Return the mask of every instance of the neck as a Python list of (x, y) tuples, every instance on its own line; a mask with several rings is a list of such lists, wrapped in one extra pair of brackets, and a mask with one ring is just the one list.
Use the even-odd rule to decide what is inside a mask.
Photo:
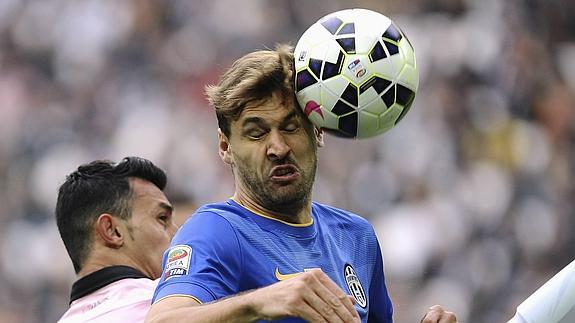
[(291, 210), (284, 212), (279, 212), (270, 210), (254, 200), (245, 195), (240, 193), (237, 190), (232, 198), (232, 199), (241, 205), (253, 212), (259, 214), (275, 219), (293, 224), (309, 224), (312, 222), (311, 209), (311, 201), (307, 202), (304, 207), (298, 210)]
[(97, 247), (95, 251), (93, 249), (89, 257), (84, 263), (81, 270), (77, 274), (78, 278), (84, 277), (94, 272), (107, 267), (119, 265), (133, 268), (141, 272), (152, 279), (154, 277), (151, 273), (140, 266), (128, 256), (116, 250), (108, 248), (104, 251), (100, 250)]
[(90, 263), (86, 263), (82, 268), (77, 274), (77, 278), (82, 278), (92, 273), (104, 268), (111, 266), (111, 264)]

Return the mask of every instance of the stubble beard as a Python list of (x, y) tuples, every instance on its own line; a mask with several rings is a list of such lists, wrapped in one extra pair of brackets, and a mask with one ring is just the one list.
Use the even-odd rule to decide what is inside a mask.
[(259, 179), (254, 171), (248, 167), (241, 165), (237, 167), (238, 174), (252, 197), (264, 208), (275, 213), (297, 216), (310, 202), (314, 179), (317, 167), (317, 159), (314, 159), (312, 167), (308, 171), (303, 169), (299, 169), (300, 175), (300, 181), (292, 183), (279, 187), (274, 187), (269, 179)]

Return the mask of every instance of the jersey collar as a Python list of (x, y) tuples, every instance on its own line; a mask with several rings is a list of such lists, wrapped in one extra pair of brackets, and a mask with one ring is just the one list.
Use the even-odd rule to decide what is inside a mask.
[(227, 202), (227, 204), (244, 211), (241, 213), (250, 218), (262, 228), (274, 231), (279, 230), (299, 238), (313, 238), (317, 233), (317, 227), (315, 218), (316, 216), (314, 208), (312, 203), (312, 220), (306, 224), (291, 224), (259, 213), (238, 203), (238, 202), (231, 198)]
[(122, 279), (129, 278), (149, 278), (141, 272), (131, 267), (118, 265), (114, 266), (109, 266), (89, 274), (76, 281), (72, 286), (70, 299), (70, 303), (91, 293), (105, 286)]

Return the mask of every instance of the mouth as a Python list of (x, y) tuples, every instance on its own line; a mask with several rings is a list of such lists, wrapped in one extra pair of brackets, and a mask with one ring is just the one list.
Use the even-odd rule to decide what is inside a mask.
[(273, 167), (270, 172), (270, 177), (272, 182), (281, 183), (288, 183), (297, 179), (300, 175), (299, 170), (293, 165), (290, 164), (286, 165), (281, 165)]

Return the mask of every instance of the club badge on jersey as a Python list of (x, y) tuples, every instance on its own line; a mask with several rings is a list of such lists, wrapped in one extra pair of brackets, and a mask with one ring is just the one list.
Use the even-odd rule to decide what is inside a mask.
[(353, 268), (349, 263), (344, 266), (344, 276), (348, 287), (351, 294), (362, 308), (366, 308), (367, 304), (367, 298), (365, 294), (364, 290), (359, 279), (356, 274), (355, 270)]

